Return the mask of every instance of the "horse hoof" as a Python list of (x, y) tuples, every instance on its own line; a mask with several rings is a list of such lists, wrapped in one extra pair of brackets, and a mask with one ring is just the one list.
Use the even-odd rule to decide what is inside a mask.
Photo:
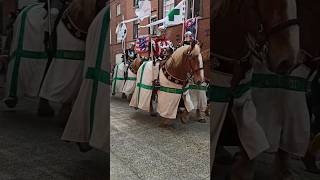
[(82, 143), (78, 142), (77, 144), (79, 148), (80, 151), (84, 153), (85, 153), (91, 150), (92, 149), (94, 149), (87, 143)]
[(18, 100), (16, 97), (9, 97), (5, 99), (4, 102), (8, 108), (12, 108), (16, 107)]
[(39, 117), (54, 117), (55, 115), (55, 114), (54, 110), (47, 110), (49, 111), (42, 110), (38, 110), (38, 113), (37, 113)]
[(154, 113), (150, 113), (150, 116), (155, 117), (159, 116), (158, 115), (157, 113), (153, 112)]
[(199, 119), (198, 122), (201, 123), (206, 123), (206, 120), (204, 119)]

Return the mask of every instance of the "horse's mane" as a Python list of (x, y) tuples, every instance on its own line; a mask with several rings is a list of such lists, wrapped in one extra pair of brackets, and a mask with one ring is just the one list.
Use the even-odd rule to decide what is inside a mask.
[[(190, 47), (190, 45), (186, 45), (184, 46), (183, 46), (179, 48), (175, 51), (173, 53), (170, 58), (169, 58), (167, 62), (168, 66), (175, 67), (181, 64), (184, 59), (183, 57), (185, 53), (186, 54)], [(200, 52), (200, 48), (199, 45), (196, 44), (192, 51), (190, 52), (193, 54), (198, 54), (199, 56)]]

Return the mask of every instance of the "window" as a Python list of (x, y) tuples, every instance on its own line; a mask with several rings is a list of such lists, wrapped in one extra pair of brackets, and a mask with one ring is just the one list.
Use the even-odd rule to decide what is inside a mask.
[(163, 17), (166, 17), (170, 11), (174, 8), (175, 4), (175, 0), (164, 0), (163, 3), (164, 1), (163, 8)]
[(138, 7), (139, 3), (139, 0), (133, 0), (133, 5), (134, 7)]
[(117, 16), (121, 15), (121, 5), (119, 3), (116, 8), (116, 14)]
[(138, 38), (138, 36), (139, 32), (138, 34), (139, 28), (139, 22), (138, 21), (134, 21), (133, 24), (133, 37), (134, 39)]
[(187, 19), (193, 18), (192, 17), (192, 15), (193, 11), (192, 12), (193, 6), (193, 2), (195, 2), (194, 7), (194, 17), (203, 16), (203, 0), (188, 0), (187, 7)]
[[(150, 29), (150, 34), (152, 35), (156, 35), (157, 33), (157, 26), (155, 25), (156, 26), (151, 26)], [(157, 17), (156, 16), (152, 16), (151, 19), (151, 23), (157, 21)]]

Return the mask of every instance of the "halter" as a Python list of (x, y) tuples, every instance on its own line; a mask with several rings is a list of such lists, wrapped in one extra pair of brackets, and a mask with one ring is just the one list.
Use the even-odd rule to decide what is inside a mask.
[(261, 14), (259, 10), (259, 2), (258, 0), (254, 0), (255, 4), (255, 7), (259, 23), (257, 28), (258, 32), (258, 33), (262, 35), (263, 39), (255, 43), (254, 47), (252, 50), (253, 55), (257, 57), (258, 59), (263, 60), (263, 58), (258, 54), (262, 54), (266, 55), (267, 58), (269, 58), (269, 47), (270, 45), (269, 38), (273, 35), (280, 32), (290, 28), (293, 26), (298, 26), (300, 25), (300, 21), (296, 18), (288, 19), (284, 21), (272, 26), (269, 30), (266, 30), (266, 29), (263, 23), (263, 19)]

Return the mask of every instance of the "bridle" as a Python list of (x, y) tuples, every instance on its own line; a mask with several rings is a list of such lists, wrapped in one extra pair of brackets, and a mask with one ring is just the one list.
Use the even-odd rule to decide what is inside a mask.
[[(204, 70), (203, 63), (199, 68), (195, 69), (193, 68), (191, 64), (191, 60), (189, 60), (196, 56), (193, 55), (191, 54), (193, 53), (191, 53), (197, 43), (198, 42), (194, 40), (191, 44), (191, 48), (188, 50), (186, 54), (184, 54), (185, 57), (184, 62), (189, 62), (187, 63), (189, 67), (191, 70), (190, 74), (191, 74), (192, 77), (193, 75), (194, 74), (202, 70)], [(197, 55), (198, 59), (199, 57), (199, 55)]]
[[(282, 22), (277, 23), (270, 28), (271, 29), (266, 29), (263, 20), (262, 16), (259, 10), (259, 2), (258, 0), (254, 0), (254, 6), (256, 11), (255, 12), (257, 13), (258, 21), (259, 22), (257, 28), (258, 36), (262, 37), (262, 39), (257, 40), (259, 41), (254, 42), (254, 45), (248, 46), (252, 49), (252, 54), (258, 59), (262, 61), (265, 59), (269, 59), (270, 57), (270, 43), (269, 41), (270, 37), (276, 34), (292, 27), (293, 26), (299, 26), (300, 22), (298, 18), (291, 18), (286, 20)], [(250, 41), (248, 38), (248, 42), (250, 43)], [(268, 60), (267, 63), (269, 62)]]

